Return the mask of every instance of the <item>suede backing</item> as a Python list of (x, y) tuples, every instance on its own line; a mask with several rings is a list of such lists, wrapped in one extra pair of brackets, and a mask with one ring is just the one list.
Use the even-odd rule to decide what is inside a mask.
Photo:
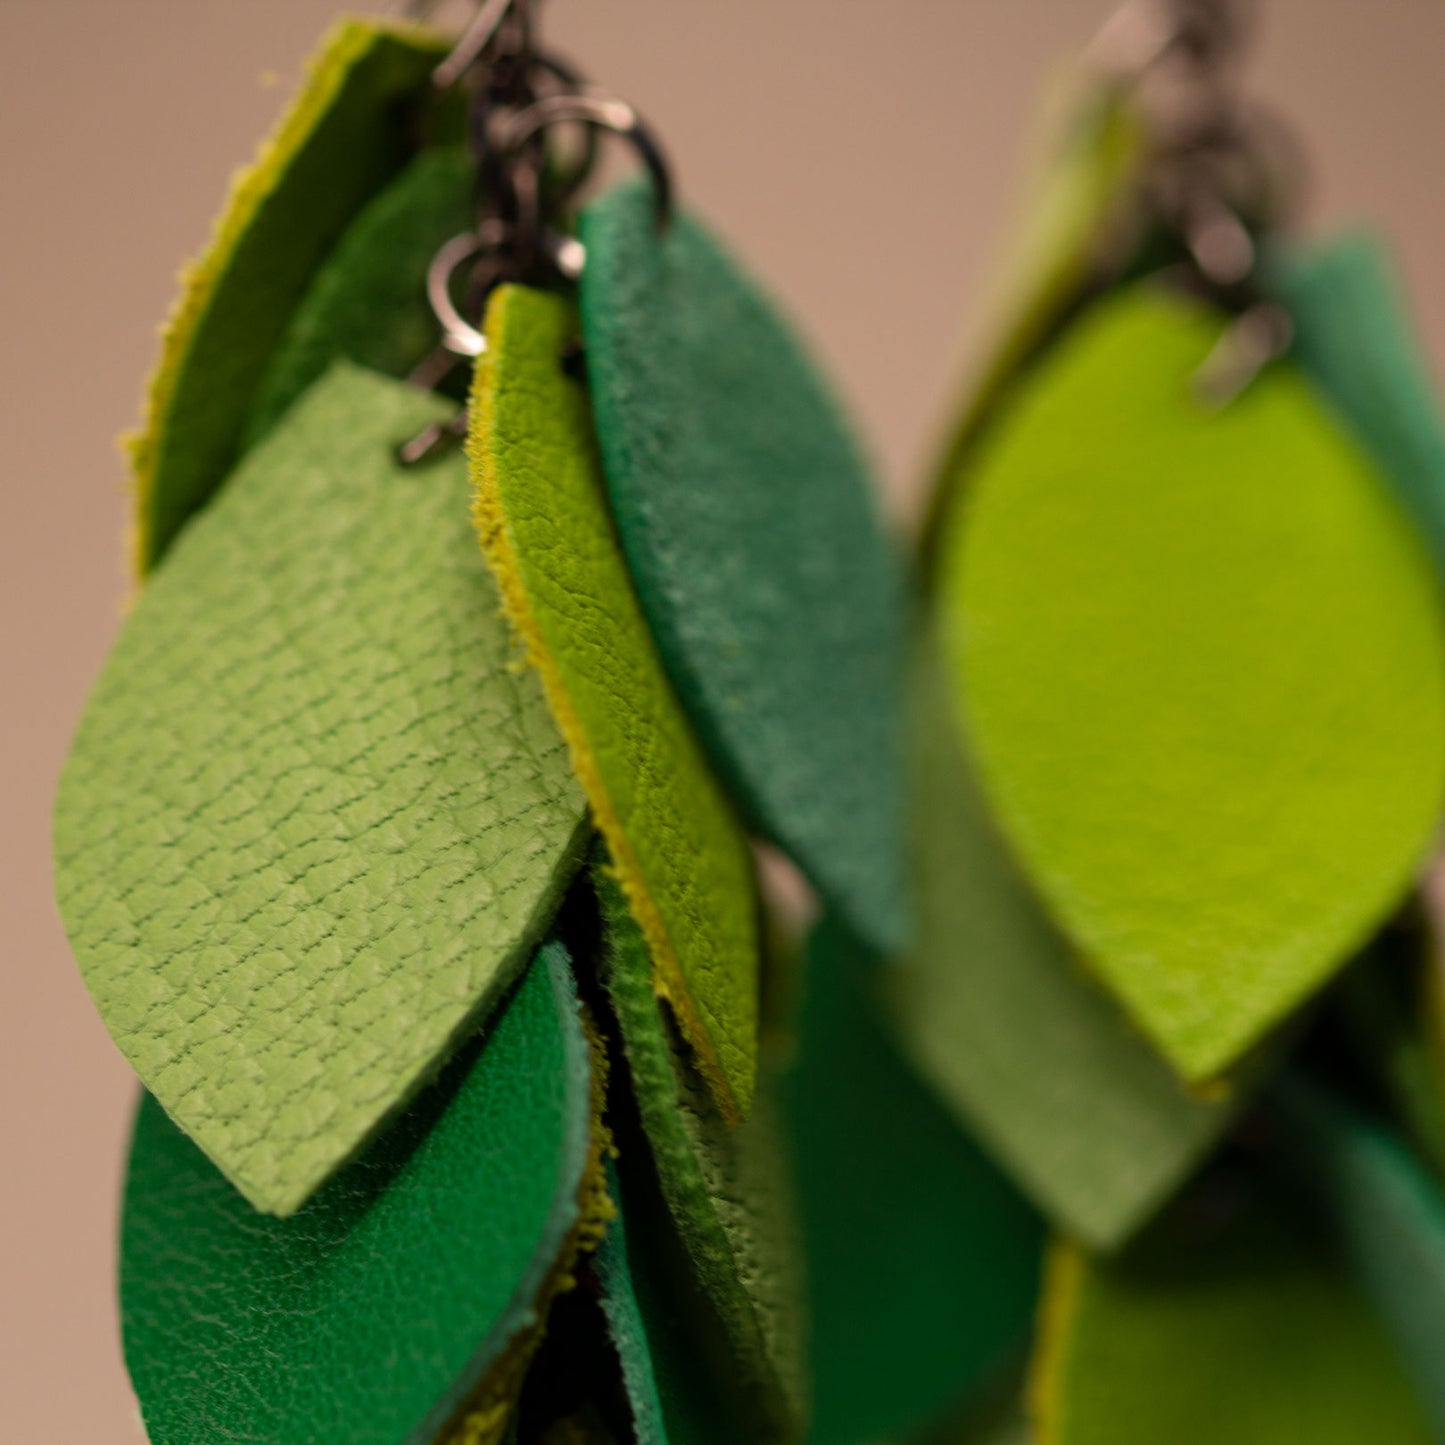
[(452, 407), (402, 384), (343, 365), (329, 374), (244, 463), (216, 503), (188, 531), (129, 619), (87, 707), (61, 781), (54, 826), (58, 901), (76, 956), (108, 1028), (158, 1101), (258, 1209), (292, 1213), (440, 1063), (515, 978), (552, 916), (588, 838), (585, 803), (535, 677), (516, 671), (509, 631), (471, 532), (466, 462), (456, 454), (421, 472), (399, 468), (392, 447)]
[(130, 441), (135, 490), (135, 566), (140, 577), (152, 570), (188, 519), (218, 490), (239, 455), (246, 420), (266, 367), (312, 277), (358, 210), (403, 166), (409, 152), (410, 104), (449, 45), (441, 34), (395, 21), (347, 19), (338, 22), (322, 45), (298, 94), (252, 165), (239, 173), (206, 251), (182, 273), (182, 291), (163, 332), (161, 355), (151, 379), (143, 428)]
[(904, 617), (901, 563), (879, 517), (866, 467), (833, 399), (787, 326), (709, 232), (688, 214), (676, 215), (664, 237), (655, 232), (651, 189), (641, 181), (614, 188), (584, 211), (580, 232), (588, 253), (579, 291), (588, 371), (609, 495), (638, 596), (673, 685), (701, 738), (753, 827), (788, 853), (823, 894), (881, 949), (896, 950), (906, 939), (902, 866), (899, 697)]
[(1241, 1090), (1213, 1102), (1188, 1096), (1174, 1072), (1129, 1025), (1115, 1001), (1083, 974), (1067, 942), (1044, 913), (993, 829), (950, 707), (931, 627), (916, 646), (914, 701), (914, 813), (919, 939), (911, 958), (887, 976), (893, 1010), (905, 1048), (945, 1101), (1058, 1227), (1098, 1249), (1114, 1249), (1143, 1224), (1218, 1137), (1237, 1111)]
[(774, 1101), (766, 1091), (758, 1095), (752, 1117), (743, 1125), (727, 1127), (677, 1048), (674, 1035), (652, 991), (646, 945), (616, 883), (595, 863), (592, 870), (602, 911), (604, 939), (602, 975), (620, 1033), (632, 1090), (657, 1170), (661, 1192), (698, 1282), (727, 1334), (736, 1384), (773, 1439), (800, 1437), (807, 1410), (800, 1272), (801, 1240), (795, 1215), (796, 1201)]
[(939, 588), (946, 648), (986, 796), (1038, 891), (1093, 967), (1182, 1074), (1195, 1081), (1220, 1075), (1341, 966), (1407, 891), (1436, 829), (1445, 795), (1445, 648), (1439, 592), (1424, 548), (1385, 484), (1291, 365), (1272, 367), (1226, 408), (1203, 407), (1191, 388), (1224, 323), (1217, 315), (1150, 285), (1102, 301), (1039, 363), (973, 457), (973, 474), (941, 544)]
[(536, 1323), (536, 1303), (583, 1223), (579, 1209), (591, 1147), (593, 1071), (565, 952), (549, 943), (482, 1039), (471, 1042), (364, 1156), (344, 1169), (296, 1217), (281, 1221), (256, 1214), (147, 1096), (138, 1114), (126, 1190), (121, 1246), (121, 1304), (126, 1356), (152, 1445), (225, 1445), (242, 1440), (291, 1445), (343, 1440), (349, 1445), (428, 1445)]
[(864, 1445), (919, 1429), (950, 1410), (1025, 1341), (1035, 1305), (1042, 1234), (1039, 1219), (902, 1060), (881, 1027), (876, 998), (878, 963), (834, 918), (825, 917), (811, 937), (798, 1055), (785, 1092), (800, 1185), (812, 1325), (813, 1445)]
[(1386, 1336), (1311, 1223), (1268, 1194), (1251, 1199), (1244, 1212), (1218, 1232), (1164, 1220), (1115, 1261), (1091, 1260), (1076, 1244), (1058, 1243), (1049, 1271), (1048, 1299), (1032, 1385), (1037, 1445), (1315, 1445), (1428, 1445), (1433, 1438)]
[(345, 359), (387, 376), (406, 377), (438, 344), (438, 323), (426, 296), (425, 277), (438, 248), (472, 224), (475, 163), (464, 147), (442, 146), (419, 155), (357, 217), (316, 276), (269, 364), (247, 424), (247, 449), (266, 434), (290, 406), (337, 360)]
[(736, 1122), (749, 1111), (756, 1075), (758, 948), (751, 856), (729, 804), (709, 770), (666, 679), (637, 603), (607, 510), (585, 390), (564, 371), (563, 349), (576, 334), (575, 314), (560, 298), (507, 285), (495, 291), (487, 312), (488, 349), (477, 366), (469, 448), (476, 480), (478, 532), (513, 622), (541, 681), (652, 959), (654, 989), (671, 1004), (694, 1057), (726, 1117)]

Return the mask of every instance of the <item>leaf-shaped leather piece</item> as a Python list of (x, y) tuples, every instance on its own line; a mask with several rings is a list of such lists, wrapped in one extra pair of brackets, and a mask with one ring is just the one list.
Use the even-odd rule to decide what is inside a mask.
[(183, 272), (182, 291), (164, 328), (161, 354), (150, 382), (144, 426), (131, 442), (135, 489), (136, 568), (142, 576), (155, 566), (181, 529), (223, 483), (239, 456), (248, 415), (272, 354), (309, 283), (357, 211), (401, 168), (410, 154), (414, 102), (449, 43), (437, 32), (393, 21), (348, 19), (337, 22), (311, 63), (306, 80), (253, 164), (239, 173), (205, 252)]
[(267, 368), (247, 426), (247, 447), (265, 435), (283, 413), (336, 361), (343, 358), (382, 374), (404, 377), (437, 346), (438, 324), (424, 289), (427, 269), (440, 246), (472, 224), (476, 164), (464, 146), (443, 146), (421, 153), (358, 215), (314, 279)]
[(863, 1445), (918, 1430), (949, 1411), (1025, 1341), (1037, 1298), (1041, 1221), (905, 1063), (883, 1029), (877, 999), (878, 963), (834, 918), (825, 916), (810, 940), (798, 1054), (784, 1091), (801, 1195), (812, 1328), (813, 1445)]
[(1182, 1221), (1164, 1220), (1115, 1261), (1091, 1259), (1074, 1243), (1055, 1246), (1032, 1385), (1037, 1445), (1281, 1445), (1296, 1441), (1313, 1445), (1426, 1445), (1433, 1438), (1387, 1338), (1308, 1215), (1294, 1212), (1268, 1193), (1251, 1201), (1245, 1212), (1212, 1237), (1196, 1237)]
[(774, 1099), (766, 1091), (759, 1094), (746, 1124), (728, 1127), (686, 1061), (653, 992), (646, 945), (618, 887), (600, 865), (592, 868), (604, 923), (602, 976), (618, 1025), (633, 1095), (654, 1161), (663, 1198), (697, 1281), (727, 1335), (735, 1383), (773, 1439), (800, 1437), (807, 1411), (800, 1274), (801, 1243), (789, 1166)]
[(1146, 284), (1102, 301), (1040, 362), (974, 455), (968, 489), (948, 522), (938, 574), (945, 645), (987, 799), (1038, 891), (1093, 968), (1182, 1073), (1197, 1080), (1223, 1072), (1356, 951), (1407, 889), (1426, 851), (1445, 797), (1445, 649), (1439, 593), (1424, 549), (1387, 487), (1292, 365), (1273, 366), (1229, 406), (1215, 410), (1198, 402), (1192, 383), (1225, 322), (1183, 298)]
[(914, 690), (913, 794), (919, 930), (917, 947), (904, 963), (887, 974), (890, 1000), (904, 1047), (944, 1100), (1060, 1228), (1096, 1248), (1113, 1249), (1143, 1224), (1224, 1130), (1244, 1094), (1238, 1087), (1214, 1102), (1189, 1096), (1173, 1071), (1128, 1023), (1115, 1000), (1084, 975), (1068, 943), (1046, 915), (998, 837), (977, 785), (951, 708), (931, 626), (917, 644)]
[(61, 781), (55, 821), (58, 901), (78, 962), (109, 1029), (158, 1101), (258, 1209), (293, 1212), (440, 1063), (512, 981), (547, 926), (586, 844), (585, 802), (535, 679), (517, 670), (510, 634), (471, 531), (466, 463), (458, 454), (416, 472), (395, 463), (393, 446), (451, 409), (446, 401), (345, 365), (329, 373), (246, 460), (213, 506), (189, 530), (130, 616), (85, 712)]
[(902, 946), (906, 932), (902, 871), (900, 674), (904, 620), (901, 563), (880, 519), (865, 464), (832, 396), (776, 310), (696, 218), (680, 213), (659, 238), (650, 187), (640, 181), (615, 188), (586, 209), (580, 227), (588, 258), (579, 289), (589, 385), (618, 534), (661, 658), (698, 735), (755, 829), (779, 845), (861, 932), (886, 950)]
[(588, 1230), (589, 1171), (600, 1169), (592, 1134), (595, 1079), (565, 952), (555, 943), (545, 946), (484, 1037), (472, 1041), (361, 1158), (346, 1167), (295, 1217), (281, 1221), (255, 1213), (148, 1096), (136, 1122), (125, 1195), (121, 1245), (121, 1305), (126, 1357), (152, 1445), (225, 1445), (240, 1440), (296, 1445), (325, 1440), (358, 1445), (428, 1445), (491, 1386), (538, 1324), (538, 1311)]
[(726, 1117), (736, 1122), (750, 1107), (756, 1071), (758, 949), (750, 853), (730, 806), (710, 771), (669, 686), (636, 599), (610, 520), (585, 389), (564, 370), (564, 348), (576, 335), (576, 316), (563, 300), (509, 285), (494, 292), (487, 314), (488, 350), (478, 362), (469, 448), (477, 484), (477, 520), (482, 543), (513, 621), (537, 669), (652, 959), (654, 989), (671, 1004), (700, 1069)]

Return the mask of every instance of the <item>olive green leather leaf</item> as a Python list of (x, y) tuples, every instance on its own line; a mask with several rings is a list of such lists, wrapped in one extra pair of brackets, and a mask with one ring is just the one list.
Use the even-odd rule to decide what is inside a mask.
[(161, 353), (151, 380), (143, 428), (130, 441), (135, 491), (135, 564), (142, 577), (155, 566), (190, 517), (207, 504), (239, 458), (247, 418), (273, 352), (312, 278), (359, 209), (401, 168), (409, 155), (417, 100), (449, 42), (436, 32), (396, 21), (347, 18), (336, 23), (312, 62), (302, 87), (252, 165), (239, 173), (205, 252), (183, 272), (181, 294), (164, 328)]
[(728, 1127), (691, 1069), (653, 992), (645, 942), (615, 881), (595, 863), (592, 872), (601, 908), (603, 928), (602, 978), (618, 1025), (631, 1088), (655, 1165), (662, 1194), (696, 1281), (715, 1312), (728, 1341), (735, 1383), (772, 1439), (799, 1437), (807, 1413), (800, 1268), (801, 1242), (789, 1164), (774, 1099), (760, 1092), (746, 1124)]
[(344, 1440), (349, 1445), (424, 1445), (450, 1437), (450, 1423), (510, 1380), (514, 1354), (539, 1325), (538, 1309), (576, 1255), (595, 1156), (592, 1065), (565, 953), (556, 943), (546, 945), (483, 1038), (472, 1040), (361, 1158), (346, 1167), (296, 1216), (282, 1221), (255, 1213), (148, 1096), (143, 1100), (132, 1143), (121, 1236), (121, 1309), (126, 1359), (152, 1445), (225, 1445), (241, 1440), (296, 1445)]
[(345, 359), (385, 375), (404, 377), (438, 345), (438, 323), (425, 292), (427, 268), (442, 245), (472, 224), (476, 163), (463, 146), (440, 146), (417, 156), (356, 218), (317, 275), (295, 313), (261, 383), (247, 426), (247, 448), (269, 432), (286, 410), (337, 360)]
[(515, 669), (511, 637), (470, 528), (467, 468), (459, 454), (412, 472), (394, 462), (393, 446), (452, 407), (415, 389), (344, 365), (328, 374), (247, 459), (204, 517), (196, 520), (132, 613), (89, 701), (61, 780), (54, 826), (59, 909), (87, 984), (112, 1035), (161, 1105), (258, 1209), (289, 1215), (405, 1101), (513, 982), (551, 918), (587, 843), (585, 802), (535, 679)]
[(1090, 1258), (1077, 1244), (1061, 1242), (1054, 1248), (1032, 1385), (1036, 1445), (1334, 1445), (1427, 1445), (1433, 1438), (1386, 1336), (1306, 1213), (1294, 1213), (1272, 1195), (1252, 1199), (1245, 1212), (1212, 1237), (1167, 1218), (1112, 1262)]
[(637, 181), (612, 189), (583, 212), (580, 233), (588, 256), (579, 291), (589, 384), (610, 500), (637, 594), (672, 684), (712, 760), (755, 829), (784, 850), (830, 901), (883, 950), (895, 950), (907, 939), (901, 819), (900, 661), (904, 626), (904, 584), (900, 558), (880, 519), (865, 463), (833, 397), (786, 323), (710, 232), (684, 212), (658, 235), (651, 187)]
[(477, 365), (469, 448), (476, 480), (478, 531), (511, 618), (538, 672), (629, 903), (649, 946), (656, 994), (668, 1001), (724, 1116), (735, 1122), (749, 1111), (756, 1073), (758, 950), (751, 858), (744, 836), (672, 693), (637, 602), (610, 520), (585, 390), (563, 370), (563, 349), (576, 335), (576, 315), (561, 298), (506, 285), (494, 292), (487, 314), (488, 349)]
[(1083, 974), (1068, 943), (1044, 913), (993, 828), (957, 730), (930, 625), (915, 650), (913, 792), (919, 935), (914, 953), (886, 976), (893, 1013), (905, 1049), (944, 1101), (1059, 1228), (1098, 1249), (1114, 1249), (1141, 1227), (1223, 1132), (1244, 1096), (1240, 1088), (1210, 1102), (1187, 1094), (1176, 1075), (1128, 1023), (1114, 1000)]
[(1407, 892), (1435, 831), (1445, 796), (1445, 641), (1438, 590), (1423, 547), (1384, 483), (1291, 365), (1273, 366), (1226, 408), (1201, 404), (1191, 384), (1225, 322), (1181, 297), (1142, 285), (1100, 302), (1038, 365), (979, 448), (940, 550), (939, 598), (956, 699), (991, 809), (1051, 913), (1148, 1035), (1188, 1079), (1216, 1077), (1331, 976)]
[(812, 1445), (864, 1445), (919, 1429), (948, 1414), (1025, 1342), (1036, 1303), (1042, 1222), (904, 1062), (885, 1031), (877, 1001), (879, 962), (832, 916), (824, 916), (810, 940), (797, 1058), (784, 1092), (801, 1196), (811, 1324), (811, 1371), (814, 1385)]
[(1367, 234), (1348, 234), (1313, 248), (1285, 251), (1272, 257), (1267, 282), (1290, 312), (1295, 328), (1293, 354), (1377, 461), (1420, 527), (1438, 566), (1445, 569), (1445, 430), (1437, 387), (1383, 242)]

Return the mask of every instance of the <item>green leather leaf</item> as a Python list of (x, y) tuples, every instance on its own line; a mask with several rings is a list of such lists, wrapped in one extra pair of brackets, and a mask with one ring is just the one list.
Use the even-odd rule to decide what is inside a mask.
[(876, 999), (877, 961), (833, 918), (825, 916), (810, 940), (798, 1056), (785, 1090), (801, 1196), (812, 1331), (813, 1445), (861, 1445), (921, 1428), (959, 1403), (1026, 1339), (1036, 1301), (1041, 1234), (1040, 1220), (904, 1063), (883, 1029)]
[(476, 163), (464, 146), (442, 146), (418, 155), (357, 217), (321, 268), (290, 323), (260, 385), (247, 428), (247, 447), (268, 433), (287, 409), (337, 360), (345, 359), (383, 374), (404, 377), (438, 345), (438, 324), (426, 295), (425, 276), (439, 247), (472, 224)]
[(1267, 281), (1291, 313), (1295, 328), (1294, 355), (1377, 461), (1413, 515), (1440, 566), (1445, 568), (1445, 430), (1437, 387), (1383, 242), (1367, 234), (1344, 235), (1326, 244), (1273, 256)]
[(994, 813), (1049, 909), (1149, 1036), (1189, 1079), (1211, 1078), (1228, 1067), (1342, 965), (1407, 890), (1438, 822), (1445, 785), (1445, 647), (1438, 590), (1419, 540), (1366, 459), (1290, 365), (1273, 367), (1222, 411), (1199, 404), (1190, 384), (1225, 323), (1182, 298), (1144, 285), (1101, 302), (1039, 365), (974, 456), (968, 491), (946, 526), (939, 576), (945, 643), (983, 785)]
[(655, 230), (651, 188), (642, 181), (614, 188), (584, 211), (580, 233), (589, 258), (579, 288), (589, 386), (618, 534), (663, 664), (700, 738), (754, 827), (788, 853), (821, 891), (883, 949), (896, 949), (907, 936), (902, 868), (899, 700), (904, 588), (899, 558), (881, 522), (863, 458), (823, 380), (772, 305), (696, 218), (679, 213), (661, 238)]
[(535, 679), (514, 668), (511, 639), (469, 524), (467, 467), (459, 455), (417, 472), (399, 468), (392, 448), (451, 406), (406, 386), (344, 365), (330, 373), (243, 464), (216, 502), (189, 530), (129, 618), (86, 709), (62, 777), (54, 823), (59, 908), (88, 987), (116, 1041), (162, 1106), (259, 1210), (292, 1213), (429, 1075), (511, 984), (550, 920), (586, 843), (585, 802)]
[(573, 310), (558, 298), (511, 285), (495, 291), (486, 315), (489, 346), (477, 368), (470, 447), (477, 485), (477, 518), (483, 546), (515, 625), (541, 678), (632, 910), (649, 945), (655, 991), (670, 1003), (697, 1063), (726, 1117), (736, 1121), (750, 1106), (756, 1069), (758, 951), (750, 851), (724, 795), (709, 771), (667, 681), (634, 594), (607, 510), (586, 392), (563, 368), (563, 349), (577, 333)]
[(652, 990), (647, 947), (616, 882), (595, 864), (593, 873), (603, 917), (603, 981), (618, 1024), (631, 1088), (656, 1168), (662, 1194), (698, 1286), (709, 1301), (728, 1339), (734, 1382), (774, 1439), (800, 1436), (807, 1411), (800, 1273), (801, 1248), (792, 1180), (774, 1100), (767, 1092), (758, 1095), (751, 1118), (741, 1126), (726, 1125), (688, 1064)]
[(537, 1305), (574, 1249), (591, 1143), (591, 1065), (565, 951), (555, 942), (545, 947), (484, 1038), (473, 1040), (366, 1154), (339, 1173), (295, 1218), (279, 1220), (256, 1214), (148, 1096), (142, 1103), (132, 1144), (121, 1237), (121, 1306), (126, 1358), (152, 1445), (221, 1445), (245, 1439), (275, 1445), (429, 1445), (535, 1326)]
[(348, 19), (336, 23), (311, 64), (304, 84), (251, 166), (239, 173), (205, 252), (183, 272), (183, 289), (164, 330), (161, 354), (149, 386), (146, 419), (131, 444), (136, 498), (136, 567), (142, 576), (154, 567), (189, 518), (209, 501), (238, 459), (248, 415), (271, 356), (312, 278), (357, 211), (403, 166), (410, 152), (416, 102), (449, 42), (437, 32), (392, 20)]
[(1083, 974), (1067, 942), (1047, 918), (995, 832), (957, 732), (931, 626), (918, 644), (914, 701), (913, 787), (919, 932), (917, 948), (888, 978), (894, 1015), (907, 1051), (944, 1100), (1058, 1227), (1100, 1249), (1114, 1249), (1143, 1224), (1216, 1140), (1237, 1111), (1242, 1089), (1212, 1101), (1190, 1097), (1173, 1072), (1126, 1021), (1114, 1000)]

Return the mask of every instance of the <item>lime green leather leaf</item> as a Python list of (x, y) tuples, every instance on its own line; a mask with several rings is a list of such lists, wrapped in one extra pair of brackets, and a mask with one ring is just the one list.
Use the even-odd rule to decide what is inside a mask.
[(1190, 386), (1224, 322), (1180, 297), (1143, 285), (1100, 303), (1038, 366), (982, 445), (941, 547), (939, 585), (946, 647), (986, 796), (1039, 893), (1096, 972), (1185, 1076), (1200, 1080), (1223, 1072), (1336, 970), (1407, 890), (1438, 822), (1445, 788), (1445, 649), (1438, 592), (1424, 550), (1384, 484), (1291, 366), (1275, 366), (1222, 411), (1201, 406)]
[(611, 526), (585, 390), (563, 370), (563, 348), (576, 334), (575, 314), (562, 300), (523, 287), (501, 287), (494, 295), (487, 313), (488, 350), (478, 363), (470, 447), (477, 487), (477, 517), (482, 543), (512, 619), (543, 684), (652, 959), (654, 989), (668, 1001), (724, 1116), (736, 1121), (749, 1110), (756, 1072), (758, 950), (750, 854), (741, 830), (690, 731), (661, 667)]
[(436, 32), (393, 21), (346, 18), (335, 25), (312, 62), (304, 84), (252, 165), (239, 173), (206, 251), (182, 273), (182, 291), (163, 332), (161, 355), (151, 379), (143, 429), (131, 440), (135, 490), (136, 567), (142, 577), (154, 567), (189, 518), (209, 501), (238, 459), (248, 415), (272, 354), (313, 276), (358, 210), (401, 168), (409, 154), (417, 100), (448, 41)]
[(834, 918), (825, 916), (811, 937), (796, 1063), (784, 1086), (801, 1197), (810, 1306), (814, 1445), (859, 1445), (908, 1433), (946, 1415), (1024, 1342), (1035, 1307), (1042, 1231), (1039, 1219), (902, 1060), (884, 1029), (876, 995), (880, 965)]
[(438, 324), (426, 295), (427, 268), (441, 245), (471, 225), (476, 164), (464, 147), (443, 146), (420, 154), (361, 211), (315, 278), (270, 361), (250, 415), (246, 443), (250, 447), (270, 430), (282, 414), (337, 360), (345, 359), (386, 375), (404, 377), (438, 345)]
[(757, 831), (785, 850), (827, 898), (885, 951), (906, 940), (901, 816), (901, 680), (904, 586), (900, 559), (881, 522), (866, 465), (833, 397), (785, 322), (709, 231), (683, 212), (658, 236), (651, 187), (642, 181), (614, 188), (583, 212), (580, 233), (588, 254), (579, 292), (588, 375), (610, 500), (637, 594), (673, 686), (712, 760)]
[(244, 463), (203, 519), (197, 519), (131, 615), (86, 709), (61, 781), (54, 826), (59, 908), (87, 984), (114, 1038), (162, 1106), (257, 1208), (284, 1215), (297, 1208), (418, 1087), (515, 979), (553, 914), (586, 841), (585, 803), (535, 679), (514, 668), (511, 639), (469, 524), (467, 467), (459, 455), (413, 472), (394, 462), (393, 446), (451, 409), (445, 401), (345, 365), (330, 373)]
[(1043, 1331), (1035, 1360), (1032, 1394), (1037, 1445), (1358, 1445), (1425, 1445), (1433, 1438), (1389, 1342), (1307, 1216), (1292, 1214), (1277, 1198), (1266, 1195), (1252, 1201), (1244, 1214), (1212, 1237), (1191, 1236), (1182, 1221), (1165, 1220), (1116, 1261), (1091, 1260), (1076, 1244), (1059, 1243), (1050, 1270)]
[(1207, 1151), (1236, 1113), (1242, 1090), (1211, 1102), (1189, 1096), (1172, 1070), (1129, 1025), (1114, 1000), (1083, 974), (1067, 942), (1048, 919), (998, 838), (960, 743), (930, 627), (918, 645), (914, 703), (913, 789), (919, 938), (914, 954), (888, 975), (893, 1012), (906, 1049), (941, 1097), (1057, 1226), (1097, 1248), (1113, 1249), (1139, 1228)]
[(801, 1243), (789, 1166), (774, 1098), (761, 1092), (746, 1124), (728, 1127), (688, 1064), (654, 994), (645, 942), (614, 879), (595, 864), (593, 871), (603, 918), (603, 981), (618, 1024), (629, 1081), (657, 1171), (661, 1192), (697, 1283), (714, 1310), (728, 1340), (735, 1383), (773, 1439), (799, 1436), (807, 1412), (800, 1270)]
[(590, 1146), (592, 1067), (564, 951), (547, 944), (484, 1038), (473, 1040), (362, 1157), (339, 1172), (296, 1217), (280, 1221), (255, 1213), (148, 1095), (142, 1103), (132, 1144), (121, 1237), (121, 1308), (126, 1358), (152, 1445), (226, 1445), (239, 1439), (289, 1445), (345, 1441), (349, 1445), (426, 1445), (487, 1386), (511, 1349), (537, 1325), (536, 1306), (575, 1246)]

